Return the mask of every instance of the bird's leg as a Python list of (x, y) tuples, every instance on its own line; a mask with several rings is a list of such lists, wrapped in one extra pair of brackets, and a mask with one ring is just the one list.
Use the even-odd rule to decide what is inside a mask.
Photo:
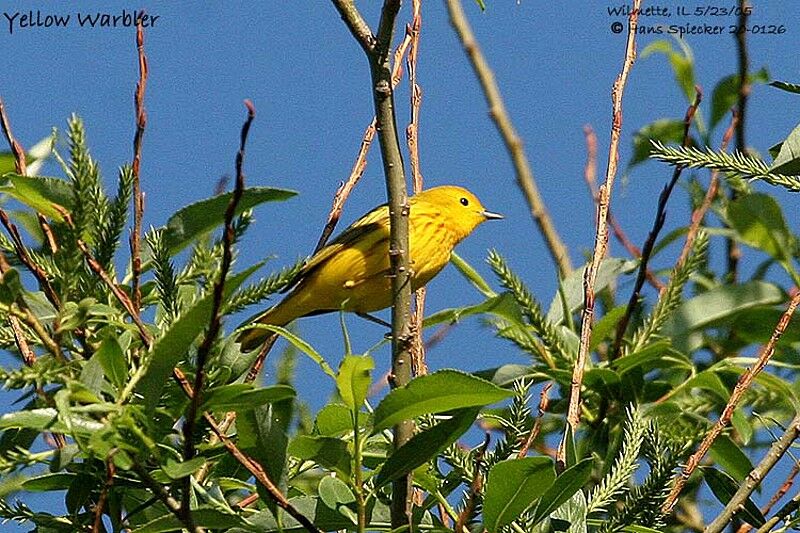
[(391, 324), (379, 318), (369, 314), (365, 313), (357, 312), (356, 315), (367, 320), (383, 326), (391, 329)]

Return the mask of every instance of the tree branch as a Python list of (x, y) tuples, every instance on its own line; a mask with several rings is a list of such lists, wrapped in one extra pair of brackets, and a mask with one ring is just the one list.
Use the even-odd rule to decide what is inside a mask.
[(141, 306), (141, 299), (140, 282), (142, 266), (141, 262), (140, 247), (144, 206), (144, 195), (141, 188), (140, 171), (142, 143), (147, 117), (144, 107), (144, 97), (148, 74), (148, 65), (146, 56), (144, 52), (144, 36), (142, 19), (140, 16), (137, 20), (136, 40), (138, 56), (139, 76), (134, 97), (136, 118), (136, 127), (133, 144), (134, 155), (132, 166), (134, 195), (133, 193), (134, 226), (130, 241), (131, 252), (132, 286), (133, 303), (137, 311)]
[(605, 182), (600, 188), (595, 240), (592, 258), (586, 268), (583, 278), (584, 300), (578, 356), (573, 367), (568, 408), (567, 422), (568, 426), (560, 443), (557, 456), (557, 462), (562, 470), (566, 465), (566, 447), (568, 434), (575, 435), (580, 422), (580, 397), (584, 368), (588, 355), (593, 323), (595, 299), (594, 286), (599, 266), (606, 254), (608, 239), (608, 230), (607, 223), (612, 190), (617, 171), (622, 121), (622, 98), (628, 75), (636, 56), (636, 28), (642, 0), (634, 0), (629, 18), (629, 24), (624, 61), (621, 71), (613, 85), (612, 92), (612, 124)]
[(554, 226), (538, 188), (522, 142), (509, 117), (493, 73), (481, 50), (465, 16), (460, 0), (447, 0), (450, 21), (461, 41), (463, 47), (469, 58), (483, 90), (489, 109), (489, 113), (503, 139), (514, 166), (518, 184), (528, 204), (532, 216), (544, 238), (551, 256), (563, 279), (573, 270), (567, 249)]

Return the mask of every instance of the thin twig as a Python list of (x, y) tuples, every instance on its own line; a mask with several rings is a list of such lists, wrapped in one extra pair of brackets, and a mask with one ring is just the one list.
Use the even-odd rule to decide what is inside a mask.
[[(706, 213), (717, 195), (719, 183), (718, 173), (720, 172), (716, 169), (711, 172), (711, 176), (708, 189), (700, 206), (692, 212), (690, 225), (682, 251), (676, 263), (675, 270), (679, 269), (685, 262), (688, 258), (701, 225)], [(738, 123), (738, 114), (735, 108), (732, 112), (731, 121), (723, 136), (720, 148), (721, 151), (726, 151), (731, 138)]]
[(13, 135), (5, 106), (1, 97), (0, 100), (0, 125), (13, 154), (15, 162), (15, 170), (18, 175), (27, 175), (26, 156), (24, 150), (20, 143), (17, 142)]
[(338, 11), (341, 17), (356, 40), (361, 46), (364, 51), (369, 55), (372, 51), (375, 44), (375, 37), (372, 33), (368, 25), (356, 7), (353, 0), (331, 0)]
[[(36, 361), (36, 356), (29, 344), (20, 324), (19, 318), (9, 313), (7, 318), (11, 326), (15, 341), (24, 362), (27, 366), (33, 365)], [(0, 281), (11, 268), (4, 254), (0, 251)]]
[(136, 127), (133, 144), (134, 153), (132, 166), (133, 182), (133, 195), (134, 227), (130, 239), (132, 274), (132, 286), (133, 304), (137, 310), (141, 308), (141, 297), (140, 282), (142, 266), (140, 251), (140, 245), (142, 229), (142, 222), (144, 207), (144, 195), (141, 188), (140, 173), (142, 142), (147, 121), (147, 117), (144, 107), (144, 97), (148, 74), (148, 64), (144, 49), (144, 35), (142, 17), (138, 17), (137, 21), (136, 42), (138, 56), (139, 76), (134, 97), (136, 118)]
[(45, 271), (32, 260), (22, 239), (18, 229), (10, 220), (5, 210), (0, 209), (0, 220), (12, 239), (17, 257), (35, 277), (40, 287), (48, 299), (57, 309), (60, 308), (60, 300), (55, 290), (52, 286)]
[[(183, 430), (184, 442), (183, 460), (188, 461), (195, 457), (194, 430), (205, 381), (205, 366), (212, 348), (221, 328), (221, 320), (220, 311), (223, 305), (225, 283), (233, 258), (233, 246), (235, 238), (234, 219), (237, 207), (245, 190), (243, 167), (245, 149), (250, 128), (255, 116), (255, 108), (249, 100), (244, 100), (248, 115), (241, 129), (240, 146), (236, 156), (236, 178), (234, 190), (224, 215), (223, 252), (219, 276), (213, 286), (213, 298), (210, 322), (204, 338), (197, 351), (195, 372), (193, 389), (196, 393), (192, 396), (187, 408)], [(183, 513), (189, 513), (191, 480), (188, 475), (184, 481), (184, 487), (181, 508)]]
[[(767, 516), (771, 511), (772, 507), (780, 501), (792, 487), (797, 476), (800, 472), (800, 465), (796, 461), (783, 483), (773, 495), (767, 503), (761, 509), (762, 515)], [(737, 531), (737, 533), (746, 533), (753, 528), (749, 524), (745, 523)]]
[[(747, 154), (747, 148), (745, 134), (748, 98), (752, 87), (749, 82), (749, 60), (746, 39), (746, 32), (738, 31), (735, 36), (737, 48), (737, 57), (739, 84), (737, 108), (739, 117), (735, 130), (736, 134), (735, 147), (736, 151), (742, 154)], [(727, 282), (735, 283), (738, 277), (739, 261), (742, 253), (738, 243), (735, 238), (727, 238)], [(746, 28), (749, 15), (749, 6), (747, 0), (739, 0), (739, 13), (737, 23), (737, 27), (741, 29)], [(738, 195), (735, 189), (730, 189), (730, 199), (735, 200)]]
[[(410, 38), (410, 45), (407, 62), (410, 89), (410, 121), (406, 129), (406, 138), (408, 147), (414, 195), (420, 193), (423, 188), (423, 176), (420, 169), (418, 134), (419, 136), (419, 120), (422, 97), (422, 90), (417, 81), (417, 61), (419, 49), (419, 41), (422, 21), (421, 10), (421, 0), (412, 0), (412, 23), (406, 25), (406, 36)], [(421, 287), (414, 292), (414, 311), (411, 318), (412, 342), (411, 347), (412, 369), (414, 375), (424, 375), (428, 373), (425, 354), (425, 347), (423, 337), (423, 327), (426, 287)]]
[(47, 244), (52, 254), (56, 254), (58, 251), (58, 245), (54, 235), (52, 229), (46, 219), (41, 213), (37, 213), (37, 219), (44, 236)]
[[(641, 292), (645, 281), (649, 260), (658, 237), (666, 219), (666, 207), (672, 192), (683, 170), (683, 166), (675, 166), (671, 180), (664, 187), (659, 196), (656, 213), (652, 227), (644, 244), (638, 274), (624, 315), (617, 325), (613, 348), (609, 355), (611, 361), (621, 356), (623, 338), (635, 310), (640, 302)], [(699, 86), (695, 87), (696, 95), (694, 101), (687, 109), (684, 117), (682, 146), (687, 147), (690, 141), (690, 130), (695, 113), (702, 99), (702, 92)], [(676, 266), (673, 272), (678, 271)]]
[(761, 351), (755, 364), (744, 372), (740, 377), (720, 417), (705, 437), (695, 453), (691, 456), (680, 474), (675, 477), (672, 489), (670, 493), (662, 506), (662, 511), (665, 515), (670, 513), (675, 505), (679, 495), (691, 475), (695, 470), (715, 440), (729, 423), (734, 411), (742, 397), (753, 381), (768, 363), (774, 351), (776, 344), (788, 326), (794, 312), (800, 301), (800, 290), (796, 290), (787, 308), (779, 320), (768, 342)]
[[(591, 193), (596, 207), (599, 202), (599, 191), (596, 182), (596, 170), (597, 140), (596, 135), (592, 127), (587, 124), (584, 128), (587, 150), (587, 160), (584, 173), (584, 178)], [(631, 256), (637, 259), (641, 259), (642, 251), (632, 242), (611, 210), (609, 208), (608, 219), (608, 223), (615, 237)], [(648, 268), (646, 272), (647, 281), (655, 288), (660, 290), (666, 285)]]
[(482, 490), (483, 482), (483, 475), (482, 473), (484, 456), (490, 441), (490, 435), (487, 431), (485, 435), (484, 441), (475, 456), (474, 475), (470, 484), (468, 496), (465, 506), (459, 514), (457, 518), (455, 529), (455, 533), (466, 533), (468, 530), (466, 526), (475, 509), (477, 496)]
[(537, 417), (531, 430), (524, 444), (520, 450), (517, 456), (518, 459), (524, 458), (527, 454), (529, 449), (540, 433), (542, 420), (549, 404), (549, 392), (553, 385), (552, 380), (544, 386), (540, 394), (540, 399), (538, 407)]
[(567, 418), (568, 426), (559, 445), (557, 462), (563, 469), (566, 464), (566, 447), (568, 434), (575, 435), (580, 422), (580, 397), (584, 368), (588, 355), (593, 323), (595, 299), (594, 287), (598, 268), (606, 254), (608, 239), (607, 221), (613, 185), (616, 175), (619, 156), (619, 146), (622, 123), (622, 97), (629, 72), (635, 60), (636, 52), (636, 30), (641, 0), (634, 0), (629, 18), (629, 24), (624, 61), (621, 71), (613, 85), (612, 92), (612, 125), (605, 182), (600, 189), (596, 226), (596, 234), (592, 258), (587, 266), (583, 277), (584, 299), (579, 350), (573, 369)]
[(564, 278), (572, 272), (572, 266), (568, 252), (550, 217), (537, 185), (521, 139), (514, 127), (505, 107), (500, 91), (491, 68), (486, 60), (465, 16), (460, 0), (447, 0), (447, 4), (451, 23), (459, 37), (482, 87), (489, 109), (489, 113), (502, 137), (514, 165), (517, 182), (528, 204), (532, 216), (544, 238), (553, 260), (558, 268), (560, 276)]
[(709, 524), (704, 533), (721, 533), (728, 523), (746, 502), (754, 490), (760, 485), (762, 481), (774, 466), (784, 455), (800, 434), (800, 415), (796, 415), (782, 436), (771, 446), (769, 451), (756, 467), (751, 471), (735, 493), (730, 499), (721, 513)]
[(100, 533), (105, 531), (102, 521), (105, 506), (108, 499), (108, 494), (114, 482), (116, 469), (112, 458), (106, 459), (106, 481), (102, 489), (95, 507), (95, 516), (92, 531), (94, 533)]

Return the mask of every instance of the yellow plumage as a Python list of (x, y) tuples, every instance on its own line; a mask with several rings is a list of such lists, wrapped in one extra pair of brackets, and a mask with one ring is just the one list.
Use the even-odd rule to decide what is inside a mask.
[[(308, 260), (295, 279), (293, 287), (285, 299), (255, 319), (259, 323), (283, 326), (299, 317), (340, 310), (361, 313), (368, 313), (389, 307), (392, 303), (389, 251), (389, 208), (384, 204), (364, 215)], [(485, 210), (475, 195), (463, 188), (455, 186), (441, 186), (426, 190), (410, 198), (409, 225), (410, 255), (413, 290), (424, 286), (448, 263), (452, 250), (480, 224), (489, 219), (503, 217)], [(239, 340), (243, 350), (250, 350), (259, 346), (270, 333), (262, 329), (251, 329), (240, 335)]]

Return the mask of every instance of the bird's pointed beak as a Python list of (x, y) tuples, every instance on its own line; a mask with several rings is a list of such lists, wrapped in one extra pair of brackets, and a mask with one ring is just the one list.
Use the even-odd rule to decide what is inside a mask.
[(487, 220), (498, 219), (504, 219), (504, 215), (496, 213), (485, 210), (483, 212), (482, 210), (482, 214)]

